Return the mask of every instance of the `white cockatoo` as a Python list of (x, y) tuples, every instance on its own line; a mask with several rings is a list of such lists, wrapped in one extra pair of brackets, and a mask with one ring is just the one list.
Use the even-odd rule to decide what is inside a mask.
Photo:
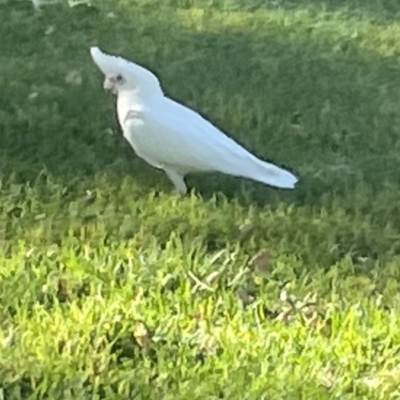
[(90, 52), (92, 59), (105, 76), (103, 87), (117, 96), (117, 115), (123, 134), (138, 155), (154, 167), (164, 170), (180, 194), (187, 194), (187, 188), (184, 178), (188, 173), (217, 172), (250, 179), (275, 187), (293, 189), (298, 179), (292, 173), (257, 158), (197, 113), (165, 96), (158, 79), (153, 73), (137, 64), (116, 56), (105, 54), (97, 47), (91, 47)]

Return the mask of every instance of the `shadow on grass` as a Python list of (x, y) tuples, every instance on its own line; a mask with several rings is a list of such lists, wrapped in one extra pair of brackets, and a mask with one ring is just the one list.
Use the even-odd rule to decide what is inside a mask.
[(399, 102), (400, 85), (396, 56), (383, 58), (359, 48), (357, 38), (340, 35), (330, 36), (314, 27), (282, 26), (283, 20), (273, 19), (269, 30), (265, 24), (257, 30), (223, 23), (224, 15), (205, 14), (201, 18), (166, 8), (160, 11), (152, 7), (140, 9), (117, 9), (114, 16), (108, 9), (66, 8), (52, 5), (35, 15), (30, 8), (7, 6), (1, 26), (1, 91), (0, 98), (2, 132), (0, 169), (5, 178), (15, 173), (19, 180), (33, 180), (44, 169), (66, 185), (91, 183), (96, 176), (106, 173), (117, 180), (133, 174), (139, 187), (172, 191), (172, 186), (162, 172), (155, 171), (136, 157), (120, 135), (110, 98), (101, 90), (102, 77), (89, 59), (88, 47), (95, 44), (112, 53), (117, 53), (148, 66), (159, 76), (167, 93), (179, 101), (193, 107), (259, 156), (293, 170), (302, 177), (297, 191), (283, 193), (268, 189), (259, 184), (217, 175), (190, 176), (188, 182), (207, 197), (221, 191), (231, 198), (239, 197), (245, 206), (255, 202), (260, 205), (282, 201), (317, 205), (328, 191), (330, 199), (352, 195), (357, 184), (379, 192), (384, 181), (398, 188), (398, 130), (400, 115), (395, 106)]

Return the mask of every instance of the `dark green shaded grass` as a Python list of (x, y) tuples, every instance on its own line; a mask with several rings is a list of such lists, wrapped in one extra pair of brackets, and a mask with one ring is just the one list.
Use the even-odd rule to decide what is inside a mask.
[[(199, 3), (140, 4), (124, 2), (94, 4), (93, 9), (52, 5), (35, 14), (28, 3), (2, 3), (0, 13), (0, 175), (0, 277), (0, 387), (4, 398), (199, 398), (270, 399), (295, 398), (386, 399), (398, 392), (399, 308), (399, 159), (400, 27), (377, 12), (373, 1), (364, 7), (353, 2), (362, 18), (339, 9), (274, 7), (253, 11), (224, 12), (225, 3), (204, 10)], [(131, 58), (156, 72), (170, 96), (196, 109), (258, 155), (294, 170), (302, 179), (294, 192), (272, 190), (256, 183), (218, 175), (191, 176), (188, 181), (194, 190), (190, 197), (178, 198), (166, 176), (138, 159), (119, 134), (111, 98), (101, 89), (102, 77), (91, 62), (87, 49), (92, 45)]]

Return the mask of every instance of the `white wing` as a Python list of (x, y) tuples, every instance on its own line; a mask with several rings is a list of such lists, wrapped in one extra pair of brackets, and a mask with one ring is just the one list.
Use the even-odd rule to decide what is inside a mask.
[(134, 112), (126, 118), (123, 124), (124, 134), (138, 155), (153, 165), (160, 168), (169, 167), (184, 174), (191, 172), (207, 172), (216, 171), (231, 175), (245, 177), (278, 187), (292, 188), (298, 180), (292, 174), (273, 165), (260, 160), (227, 136), (217, 128), (194, 111), (166, 97), (156, 97), (154, 101), (146, 104), (142, 112)]

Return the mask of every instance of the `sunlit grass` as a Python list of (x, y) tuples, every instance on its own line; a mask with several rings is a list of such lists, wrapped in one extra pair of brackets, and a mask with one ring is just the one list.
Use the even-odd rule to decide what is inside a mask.
[[(216, 2), (207, 10), (201, 1), (170, 1), (160, 6), (150, 2), (94, 2), (92, 7), (68, 7), (66, 2), (34, 11), (30, 2), (0, 2), (0, 395), (9, 400), (26, 398), (167, 399), (394, 399), (399, 394), (400, 304), (399, 161), (400, 93), (400, 26), (373, 3), (354, 3), (346, 10), (328, 2), (325, 6), (287, 2), (249, 12), (248, 2), (233, 12), (234, 2)], [(102, 78), (87, 53), (91, 44), (132, 59), (155, 71), (168, 95), (196, 109), (258, 155), (293, 170), (302, 179), (294, 192), (272, 190), (253, 182), (217, 175), (191, 176), (187, 181), (194, 191), (185, 198), (178, 197), (166, 176), (137, 158), (118, 132), (111, 98), (102, 91)], [(388, 0), (384, 5), (386, 12), (394, 5)]]

